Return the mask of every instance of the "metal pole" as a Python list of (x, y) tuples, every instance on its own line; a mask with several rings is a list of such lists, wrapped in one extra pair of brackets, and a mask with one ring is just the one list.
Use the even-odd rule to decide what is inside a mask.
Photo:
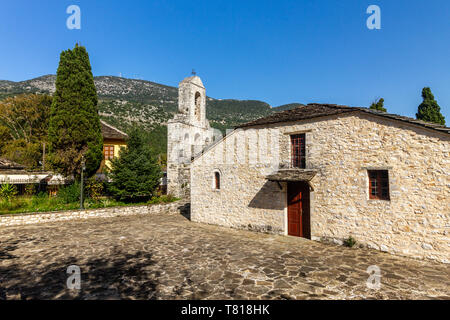
[(82, 164), (81, 171), (81, 179), (80, 202), (80, 210), (84, 210), (84, 201), (83, 196), (84, 186), (83, 188), (84, 182), (84, 172), (85, 166), (84, 157), (83, 155), (81, 166)]

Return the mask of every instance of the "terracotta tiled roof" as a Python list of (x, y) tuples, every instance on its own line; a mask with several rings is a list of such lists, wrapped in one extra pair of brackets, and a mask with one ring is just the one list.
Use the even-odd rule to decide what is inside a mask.
[(300, 106), (294, 109), (276, 113), (275, 114), (246, 123), (239, 126), (236, 128), (241, 128), (278, 123), (311, 119), (326, 116), (335, 115), (353, 112), (361, 112), (408, 123), (450, 134), (450, 128), (440, 125), (393, 114), (383, 112), (366, 108), (358, 107), (353, 107), (330, 104), (309, 104), (305, 106)]
[(103, 137), (104, 138), (108, 139), (125, 140), (128, 138), (128, 135), (125, 133), (112, 126), (101, 120), (101, 129)]

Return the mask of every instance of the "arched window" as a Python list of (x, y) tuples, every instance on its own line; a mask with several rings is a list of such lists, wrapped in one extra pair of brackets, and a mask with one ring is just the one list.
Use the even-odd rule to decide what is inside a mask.
[(195, 97), (195, 116), (198, 121), (202, 120), (201, 119), (201, 108), (200, 110), (201, 102), (201, 94), (198, 92), (196, 92)]
[(215, 171), (217, 172), (214, 173), (214, 184), (215, 190), (220, 190), (221, 188), (221, 182), (220, 178), (221, 180), (220, 172)]

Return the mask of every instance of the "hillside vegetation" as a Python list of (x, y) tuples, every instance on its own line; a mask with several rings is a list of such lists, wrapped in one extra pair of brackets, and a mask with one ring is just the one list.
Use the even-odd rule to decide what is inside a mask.
[[(173, 117), (177, 110), (178, 104), (178, 88), (143, 80), (129, 79), (111, 76), (100, 76), (94, 78), (99, 100), (98, 107), (101, 119), (126, 132), (135, 124), (146, 131), (155, 147), (159, 152), (164, 153), (167, 142), (167, 121)], [(237, 125), (263, 117), (275, 112), (291, 109), (301, 105), (296, 103), (273, 108), (268, 104), (262, 101), (252, 100), (221, 100), (207, 97), (207, 115), (212, 127), (222, 130), (230, 129)], [(0, 99), (23, 93), (41, 93), (54, 94), (56, 75), (47, 75), (22, 82), (0, 81)]]

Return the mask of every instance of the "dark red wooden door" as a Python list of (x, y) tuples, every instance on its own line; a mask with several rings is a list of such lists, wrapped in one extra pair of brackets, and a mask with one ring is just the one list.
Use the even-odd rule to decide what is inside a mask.
[(288, 235), (300, 237), (310, 238), (310, 223), (309, 200), (309, 185), (306, 183), (288, 183)]

